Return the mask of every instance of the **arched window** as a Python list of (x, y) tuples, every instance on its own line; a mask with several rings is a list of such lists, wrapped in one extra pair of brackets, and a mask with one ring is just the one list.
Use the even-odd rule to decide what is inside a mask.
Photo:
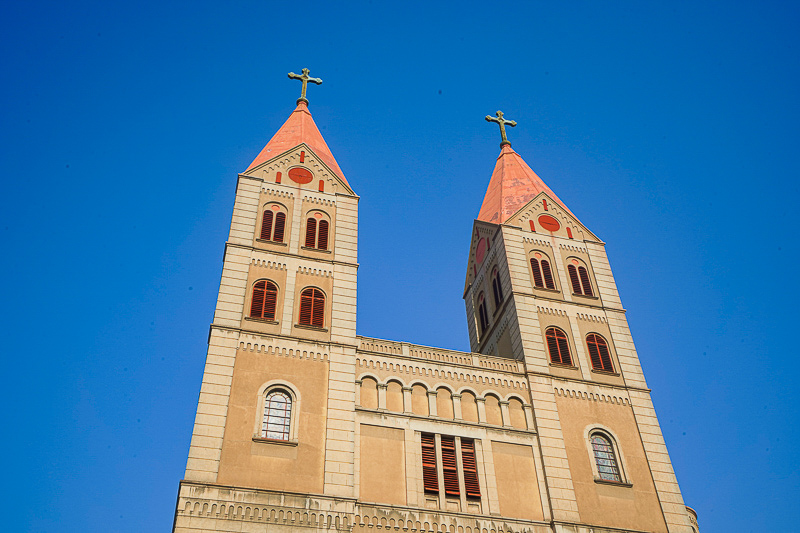
[(316, 288), (306, 288), (301, 293), (301, 297), (299, 319), (299, 324), (309, 326), (322, 328), (324, 325), (324, 319), (325, 297), (322, 291)]
[(290, 438), (290, 434), (292, 410), (292, 398), (289, 393), (281, 389), (275, 389), (267, 393), (265, 400), (264, 413), (261, 434), (262, 438), (288, 441)]
[(535, 287), (540, 288), (555, 289), (555, 285), (550, 263), (544, 255), (536, 251), (530, 261)]
[(551, 363), (572, 366), (572, 362), (569, 349), (569, 345), (566, 334), (562, 330), (553, 327), (546, 329), (546, 339)]
[(581, 265), (577, 259), (572, 259), (570, 264), (568, 266), (568, 272), (574, 294), (589, 296), (593, 296), (593, 292), (589, 277), (588, 272), (585, 266)]
[(484, 300), (484, 295), (485, 294), (481, 293), (478, 298), (478, 310), (480, 329), (480, 335), (488, 328), (488, 316), (486, 310), (486, 304)]
[(502, 286), (499, 277), (499, 273), (497, 268), (495, 268), (492, 273), (492, 286), (494, 299), (495, 309), (499, 308), (504, 299), (503, 297)]
[(599, 334), (591, 333), (586, 337), (587, 345), (593, 369), (608, 372), (614, 372), (613, 365), (607, 343)]
[(307, 218), (306, 226), (305, 247), (310, 248), (314, 248), (320, 250), (328, 250), (328, 240), (329, 222), (325, 219), (323, 213), (316, 212)]
[(259, 318), (269, 320), (275, 320), (278, 287), (274, 282), (267, 280), (260, 280), (255, 283), (253, 287), (250, 315), (253, 318)]
[(596, 432), (591, 435), (590, 440), (599, 478), (603, 480), (617, 482), (622, 482), (622, 478), (619, 467), (616, 455), (611, 439), (603, 433)]
[(267, 206), (263, 213), (260, 239), (280, 243), (284, 241), (286, 214), (278, 204), (272, 204)]

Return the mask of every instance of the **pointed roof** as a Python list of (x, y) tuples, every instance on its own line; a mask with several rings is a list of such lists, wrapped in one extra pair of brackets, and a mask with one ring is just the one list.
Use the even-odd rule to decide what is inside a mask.
[(478, 216), (478, 220), (499, 224), (502, 224), (540, 193), (545, 192), (562, 207), (572, 213), (542, 180), (508, 144), (503, 144), (499, 155)]
[(349, 187), (346, 179), (315, 123), (308, 109), (307, 101), (299, 100), (297, 107), (260, 153), (248, 167), (248, 171), (266, 161), (303, 143), (304, 143)]

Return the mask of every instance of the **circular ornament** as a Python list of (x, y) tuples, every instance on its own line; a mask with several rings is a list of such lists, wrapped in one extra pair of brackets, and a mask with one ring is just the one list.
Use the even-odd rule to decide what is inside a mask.
[(296, 183), (301, 184), (306, 184), (311, 182), (313, 178), (313, 174), (308, 170), (300, 167), (289, 169), (288, 174), (289, 178)]
[(560, 229), (560, 225), (558, 221), (553, 217), (549, 215), (542, 215), (538, 217), (538, 221), (539, 225), (548, 231), (554, 232)]
[(540, 259), (543, 257), (541, 253), (537, 252), (534, 254), (535, 258)]

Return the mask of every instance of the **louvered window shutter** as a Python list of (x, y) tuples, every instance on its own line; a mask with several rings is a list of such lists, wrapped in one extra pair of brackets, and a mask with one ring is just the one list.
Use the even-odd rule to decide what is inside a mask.
[(583, 286), (583, 294), (589, 296), (593, 296), (593, 293), (587, 270), (584, 266), (578, 267), (578, 271), (581, 282)]
[(260, 238), (264, 240), (270, 240), (272, 232), (273, 218), (273, 214), (272, 210), (268, 208), (264, 212), (262, 220), (262, 226), (261, 231)]
[(313, 296), (313, 288), (309, 288), (302, 291), (301, 298), (299, 320), (299, 324), (304, 325), (311, 325), (311, 320)]
[(316, 228), (317, 224), (316, 219), (312, 217), (307, 219), (306, 235), (305, 240), (305, 247), (314, 248), (315, 246)]
[(548, 261), (543, 259), (541, 263), (545, 285), (549, 289), (555, 289), (555, 285), (550, 266)]
[(329, 225), (328, 221), (324, 220), (320, 220), (318, 225), (319, 231), (318, 230), (317, 248), (321, 250), (327, 250), (328, 246), (328, 231)]
[(592, 363), (593, 368), (597, 370), (602, 370), (612, 372), (614, 371), (609, 350), (606, 341), (598, 335), (594, 334), (590, 334), (587, 338), (587, 343)]
[(272, 282), (266, 282), (266, 289), (264, 307), (263, 318), (271, 320), (274, 320), (276, 315), (277, 291), (277, 286)]
[(427, 493), (434, 493), (438, 494), (439, 487), (435, 444), (435, 438), (433, 434), (429, 434), (423, 433), (421, 436), (424, 491)]
[(250, 316), (256, 318), (261, 318), (263, 315), (263, 309), (265, 297), (265, 291), (266, 281), (261, 280), (254, 285), (251, 305)]
[(542, 275), (540, 270), (539, 261), (535, 258), (531, 258), (530, 262), (535, 284), (536, 287), (541, 288), (545, 286), (542, 279)]
[(274, 235), (272, 240), (275, 242), (282, 243), (284, 238), (286, 214), (282, 212), (278, 212), (275, 217), (275, 224)]
[(551, 362), (567, 365), (572, 365), (568, 342), (566, 336), (562, 331), (555, 328), (548, 328), (546, 331), (546, 340), (550, 356)]
[(445, 494), (449, 496), (460, 496), (457, 463), (455, 449), (455, 441), (454, 437), (446, 436), (441, 436), (442, 464), (444, 482)]
[(325, 301), (323, 293), (317, 289), (313, 289), (313, 298), (312, 321), (312, 325), (316, 327), (323, 327), (324, 323), (324, 315)]
[(577, 271), (574, 265), (569, 264), (568, 267), (568, 272), (570, 279), (573, 291), (573, 293), (578, 294), (583, 294), (580, 282)]
[(477, 468), (474, 445), (474, 441), (470, 439), (461, 438), (462, 461), (466, 496), (470, 498), (480, 498), (480, 488), (478, 478)]
[(597, 336), (594, 334), (590, 334), (587, 338), (587, 345), (593, 369), (598, 370), (603, 370), (603, 364), (599, 353), (597, 341)]

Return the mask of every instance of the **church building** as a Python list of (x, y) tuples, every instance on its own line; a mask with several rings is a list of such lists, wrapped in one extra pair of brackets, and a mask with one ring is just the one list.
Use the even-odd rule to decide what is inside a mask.
[(233, 213), (184, 480), (180, 481), (173, 532), (196, 532), (513, 533), (690, 533), (698, 531), (696, 516), (683, 502), (603, 244), (525, 162), (507, 140), (506, 127), (517, 125), (499, 113), (485, 118), (499, 125), (503, 142), (472, 232), (463, 291), (471, 352), (462, 352), (356, 334), (358, 210), (359, 198), (328, 147), (310, 113), (306, 93), (308, 82), (320, 84), (305, 68), (298, 76), (303, 88), (295, 110), (238, 179)]

